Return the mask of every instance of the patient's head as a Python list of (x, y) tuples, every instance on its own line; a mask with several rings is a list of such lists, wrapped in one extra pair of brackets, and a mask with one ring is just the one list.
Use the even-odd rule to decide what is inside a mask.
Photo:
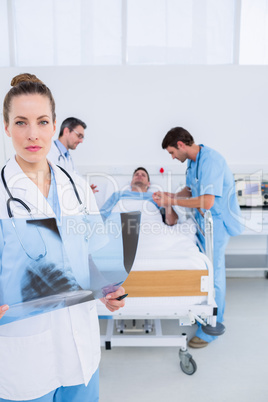
[(150, 185), (150, 178), (148, 173), (146, 169), (142, 167), (139, 167), (134, 171), (131, 183), (131, 189), (132, 191), (143, 192), (147, 192), (148, 189)]

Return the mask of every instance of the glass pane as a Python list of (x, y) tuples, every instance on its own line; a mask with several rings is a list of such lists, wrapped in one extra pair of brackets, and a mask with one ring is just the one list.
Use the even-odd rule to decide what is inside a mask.
[(122, 29), (121, 0), (94, 0), (94, 16), (93, 20), (94, 32), (94, 64), (121, 64), (122, 40)]
[(165, 62), (166, 54), (166, 4), (166, 0), (128, 0), (127, 13), (127, 45), (128, 63), (161, 63)]
[(15, 0), (15, 16), (14, 20), (16, 31), (17, 57), (17, 64), (20, 66), (41, 66), (52, 65), (54, 64), (53, 55), (53, 45), (54, 41), (53, 32), (53, 0), (42, 1), (44, 0)]
[(192, 0), (168, 0), (167, 5), (167, 43), (168, 47), (185, 48), (191, 48), (193, 43), (193, 4)]
[[(167, 21), (168, 27), (177, 26), (170, 34), (167, 52), (167, 64), (206, 64), (206, 56), (207, 52), (206, 43), (206, 30), (207, 18), (206, 14), (207, 10), (206, 0), (197, 0), (199, 1), (191, 0), (190, 1), (180, 0), (178, 3), (173, 0), (168, 0), (167, 3), (170, 9), (168, 16), (169, 17)], [(178, 25), (182, 25), (182, 29), (178, 29)]]
[(121, 62), (122, 31), (121, 0), (82, 0), (81, 13), (81, 23), (82, 33), (81, 42), (82, 60), (81, 64), (120, 64)]
[(207, 0), (207, 64), (228, 64), (233, 63), (233, 51), (234, 29), (234, 24), (235, 2), (232, 0), (216, 0)]
[(168, 49), (168, 63), (193, 64), (228, 64), (233, 62), (233, 41), (234, 19), (234, 4), (233, 0), (202, 0), (194, 0), (190, 1), (182, 0), (177, 1), (173, 0), (168, 0), (168, 6), (170, 10), (168, 14), (168, 31), (173, 28), (169, 36)]
[(241, 24), (240, 39), (240, 64), (268, 64), (268, 0), (242, 0)]
[(122, 32), (121, 0), (23, 0), (14, 0), (15, 10), (16, 42), (17, 48), (17, 65), (35, 65), (68, 65), (103, 64), (121, 64)]
[(8, 66), (9, 64), (9, 42), (8, 25), (7, 6), (7, 2), (5, 1), (0, 1), (0, 66)]
[(80, 1), (74, 0), (55, 0), (54, 4), (55, 25), (54, 32), (55, 60), (56, 65), (81, 65), (81, 33), (82, 29), (81, 18), (82, 13), (81, 10), (81, 5)]
[(166, 42), (166, 26), (165, 22), (166, 4), (165, 0), (128, 0), (128, 16), (128, 42), (129, 46), (164, 46)]
[(128, 62), (133, 63), (198, 64), (232, 63), (233, 57), (234, 0), (188, 0), (128, 0), (127, 24), (128, 22), (127, 40)]

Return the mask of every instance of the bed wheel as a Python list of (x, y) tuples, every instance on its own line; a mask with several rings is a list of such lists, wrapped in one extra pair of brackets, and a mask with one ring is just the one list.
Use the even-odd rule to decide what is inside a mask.
[(191, 354), (186, 351), (188, 350), (182, 350), (182, 348), (179, 352), (180, 364), (181, 369), (185, 374), (190, 375), (194, 374), (196, 372), (197, 368), (197, 366)]
[(191, 357), (189, 360), (187, 365), (183, 364), (181, 360), (180, 365), (181, 369), (185, 374), (190, 375), (191, 375), (195, 373), (197, 369), (197, 366), (195, 362)]
[(215, 336), (219, 336), (223, 334), (225, 331), (225, 326), (221, 323), (217, 322), (215, 327), (214, 327), (210, 325), (202, 326), (202, 328), (203, 332), (209, 335)]

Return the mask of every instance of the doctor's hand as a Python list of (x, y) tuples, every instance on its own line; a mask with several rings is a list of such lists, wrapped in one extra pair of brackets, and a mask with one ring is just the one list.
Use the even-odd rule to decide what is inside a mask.
[(91, 190), (92, 188), (93, 193), (99, 192), (99, 190), (97, 190), (97, 186), (93, 184), (91, 186), (90, 184)]
[(173, 193), (167, 192), (165, 192), (163, 193), (173, 199), (174, 197), (175, 199), (175, 194)]
[(159, 192), (155, 192), (152, 197), (155, 202), (156, 202), (158, 206), (165, 207), (170, 206), (172, 205), (172, 201), (174, 197), (174, 195), (170, 193), (168, 193), (157, 191)]
[(117, 300), (117, 298), (124, 295), (125, 294), (125, 290), (121, 285), (117, 290), (117, 291), (107, 294), (105, 297), (100, 299), (102, 303), (104, 303), (107, 308), (112, 312), (117, 310), (125, 305), (125, 299), (119, 300)]
[(7, 305), (4, 305), (0, 306), (0, 320), (2, 318), (5, 313), (9, 308), (9, 306)]

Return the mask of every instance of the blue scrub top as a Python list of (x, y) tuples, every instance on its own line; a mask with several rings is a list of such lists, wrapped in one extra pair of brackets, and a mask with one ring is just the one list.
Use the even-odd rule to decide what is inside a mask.
[(186, 185), (192, 190), (192, 197), (196, 197), (207, 194), (214, 195), (215, 199), (214, 204), (210, 211), (212, 212), (213, 220), (216, 224), (217, 219), (223, 222), (228, 234), (232, 236), (239, 235), (242, 231), (242, 226), (240, 222), (241, 212), (236, 195), (234, 178), (231, 171), (222, 155), (210, 148), (201, 144), (201, 149), (196, 158), (196, 161), (188, 160), (188, 164), (186, 178)]
[(57, 220), (60, 220), (60, 215), (61, 213), (60, 206), (58, 198), (57, 187), (55, 177), (55, 175), (52, 168), (50, 166), (51, 178), (51, 183), (47, 200), (55, 214), (57, 218)]

